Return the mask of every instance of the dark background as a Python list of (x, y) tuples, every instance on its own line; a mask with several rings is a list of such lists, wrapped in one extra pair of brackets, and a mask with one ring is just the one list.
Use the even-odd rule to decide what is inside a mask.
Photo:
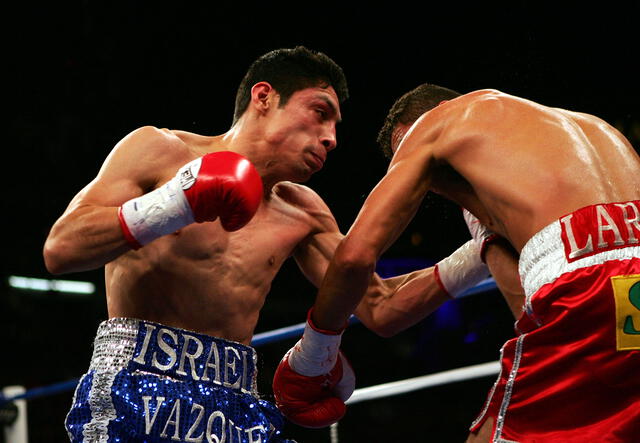
[[(75, 194), (94, 177), (112, 146), (129, 131), (146, 124), (212, 135), (226, 131), (230, 126), (236, 89), (250, 62), (269, 50), (301, 44), (325, 52), (342, 66), (349, 80), (351, 97), (343, 106), (343, 121), (338, 130), (339, 148), (331, 154), (325, 168), (308, 182), (325, 200), (346, 232), (369, 191), (385, 172), (386, 162), (375, 146), (375, 136), (390, 105), (402, 94), (426, 80), (464, 92), (480, 88), (495, 88), (549, 105), (597, 114), (619, 128), (636, 147), (640, 147), (637, 2), (573, 3), (515, 1), (506, 6), (466, 6), (462, 2), (422, 3), (419, 8), (398, 2), (362, 6), (318, 2), (313, 4), (241, 3), (171, 4), (147, 1), (113, 2), (69, 1), (63, 5), (24, 3), (3, 16), (3, 51), (5, 130), (2, 205), (4, 229), (0, 316), (0, 336), (3, 340), (0, 386), (19, 384), (30, 389), (77, 378), (87, 369), (96, 325), (106, 317), (101, 270), (62, 277), (95, 282), (99, 295), (87, 297), (32, 293), (8, 288), (8, 275), (48, 278), (40, 252), (49, 228)], [(360, 387), (498, 359), (500, 345), (513, 334), (513, 320), (498, 293), (491, 292), (448, 303), (441, 311), (392, 339), (380, 339), (356, 324), (344, 337), (344, 347), (355, 367)], [(456, 442), (465, 440), (468, 426), (480, 408), (494, 377), (489, 377), (354, 405), (340, 424), (340, 442)], [(386, 263), (397, 263), (394, 272), (432, 263), (447, 255), (469, 237), (456, 207), (431, 195), (412, 224), (384, 257)], [(261, 332), (301, 322), (316, 291), (288, 261), (275, 281), (256, 332)], [(65, 442), (63, 420), (71, 401), (71, 391), (29, 401), (30, 442)], [(273, 369), (293, 339), (260, 348), (260, 391), (268, 398)], [(329, 442), (329, 430), (306, 430), (289, 425), (288, 434), (301, 442)]]

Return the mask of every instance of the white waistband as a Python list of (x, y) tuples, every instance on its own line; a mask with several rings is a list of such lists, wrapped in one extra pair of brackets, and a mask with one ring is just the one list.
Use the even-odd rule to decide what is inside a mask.
[(564, 245), (561, 236), (561, 228), (560, 221), (555, 221), (538, 232), (526, 243), (521, 252), (519, 262), (519, 271), (521, 282), (523, 286), (527, 300), (544, 285), (553, 282), (563, 274), (613, 260), (621, 260), (640, 256), (640, 246), (635, 246), (605, 251), (570, 262), (566, 260)]

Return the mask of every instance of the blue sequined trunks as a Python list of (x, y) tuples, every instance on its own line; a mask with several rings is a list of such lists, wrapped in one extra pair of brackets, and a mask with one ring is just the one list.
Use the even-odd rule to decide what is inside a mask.
[(256, 386), (256, 352), (251, 347), (217, 338), (136, 319), (114, 318), (100, 324), (95, 341), (93, 356), (89, 370), (81, 379), (74, 396), (72, 407), (67, 416), (66, 427), (72, 442), (187, 442), (237, 443), (295, 442), (281, 438), (281, 430), (284, 420), (273, 404), (258, 398)]

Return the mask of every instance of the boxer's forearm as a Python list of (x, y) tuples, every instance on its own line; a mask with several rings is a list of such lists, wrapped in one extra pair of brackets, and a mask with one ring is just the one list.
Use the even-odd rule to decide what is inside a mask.
[(43, 253), (47, 269), (54, 274), (61, 274), (96, 269), (115, 259), (130, 249), (122, 234), (117, 215), (117, 207), (100, 207), (93, 205), (81, 205), (75, 209), (67, 211), (53, 226), (44, 245)]
[[(446, 301), (450, 300), (449, 296), (436, 281), (434, 267), (430, 267), (404, 275), (383, 280), (379, 284), (371, 285), (369, 290), (356, 308), (355, 314), (366, 327), (379, 335), (386, 337), (392, 336), (412, 326), (433, 312)], [(375, 290), (382, 287), (384, 290)], [(374, 275), (374, 279), (380, 278)]]

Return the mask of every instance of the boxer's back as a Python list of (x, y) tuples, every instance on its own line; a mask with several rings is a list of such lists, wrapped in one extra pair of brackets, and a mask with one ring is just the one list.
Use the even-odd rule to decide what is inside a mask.
[(448, 164), (463, 177), (462, 181), (472, 186), (452, 186), (436, 172), (434, 184), (437, 190), (473, 211), (494, 230), (505, 235), (519, 251), (532, 235), (554, 220), (578, 208), (597, 203), (636, 200), (640, 199), (640, 159), (628, 141), (612, 126), (593, 116), (542, 106), (533, 102), (494, 91), (477, 91), (451, 102), (450, 109), (444, 109), (441, 116), (445, 123), (438, 135), (448, 142), (435, 144), (434, 157), (444, 164)]

